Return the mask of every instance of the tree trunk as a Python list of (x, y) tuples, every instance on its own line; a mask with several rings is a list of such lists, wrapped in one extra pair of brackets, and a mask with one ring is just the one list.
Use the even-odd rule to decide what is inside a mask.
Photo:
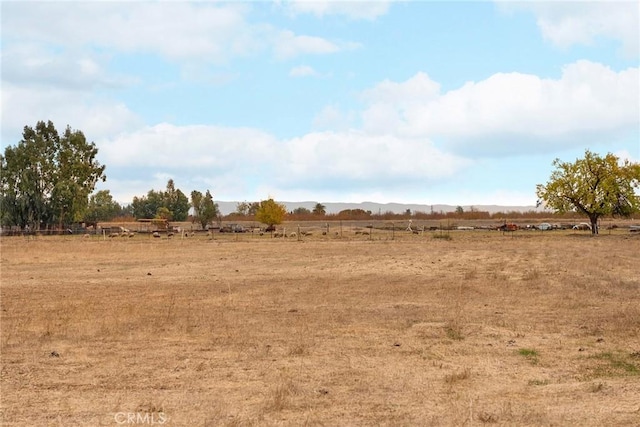
[(590, 216), (591, 227), (592, 235), (594, 235), (598, 234), (598, 216)]

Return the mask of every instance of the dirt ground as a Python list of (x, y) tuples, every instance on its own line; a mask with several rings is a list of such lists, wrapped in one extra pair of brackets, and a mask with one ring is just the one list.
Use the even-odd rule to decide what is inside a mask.
[(423, 234), (379, 232), (371, 236), (344, 229), (342, 235), (331, 234), (281, 239), (248, 234), (153, 238), (148, 235), (106, 239), (100, 236), (10, 237), (1, 238), (1, 390), (0, 423), (4, 426), (72, 426), (165, 425), (172, 426), (419, 426), (499, 425), (510, 426), (640, 426), (640, 236), (621, 230), (596, 236), (569, 231), (500, 233), (495, 231), (428, 232)]

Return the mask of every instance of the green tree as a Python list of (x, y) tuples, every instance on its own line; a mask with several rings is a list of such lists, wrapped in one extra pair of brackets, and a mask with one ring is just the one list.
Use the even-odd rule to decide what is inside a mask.
[(241, 203), (237, 203), (235, 213), (239, 215), (246, 216), (248, 213), (249, 207), (249, 203), (247, 202), (239, 202)]
[(121, 205), (121, 210), (119, 214), (119, 216), (128, 217), (132, 217), (133, 215), (133, 208), (131, 204), (126, 204), (128, 205)]
[(572, 163), (555, 159), (552, 165), (556, 168), (552, 173), (549, 181), (545, 184), (537, 184), (536, 193), (539, 200), (555, 211), (562, 213), (573, 211), (585, 215), (590, 219), (592, 234), (598, 234), (597, 222), (600, 217), (610, 215), (627, 217), (640, 210), (640, 197), (635, 191), (640, 185), (640, 164), (627, 161), (621, 162), (619, 158), (609, 152), (604, 158), (586, 149), (584, 158), (578, 159)]
[(373, 213), (369, 210), (365, 211), (365, 210), (358, 208), (354, 209), (346, 209), (339, 212), (338, 215), (340, 217), (353, 219), (364, 218), (370, 218), (372, 214)]
[(317, 203), (312, 211), (314, 215), (324, 216), (326, 213), (326, 206), (320, 203)]
[(191, 195), (192, 203), (194, 210), (194, 220), (200, 223), (203, 229), (215, 219), (219, 214), (219, 209), (217, 203), (215, 203), (209, 190), (207, 190), (204, 196), (198, 191), (192, 191)]
[(82, 219), (87, 208), (89, 196), (93, 191), (97, 182), (106, 180), (105, 169), (96, 159), (98, 150), (93, 142), (88, 142), (81, 131), (71, 129), (68, 125), (61, 137), (52, 122), (39, 121), (34, 128), (25, 125), (23, 132), (23, 139), (15, 146), (6, 147), (4, 155), (0, 156), (0, 207), (3, 225), (14, 225), (23, 228), (28, 226), (35, 230), (45, 227), (57, 226), (62, 227)]
[(203, 196), (201, 192), (194, 189), (191, 193), (191, 205), (194, 209), (194, 213), (192, 217), (192, 223), (199, 222), (199, 212)]
[(298, 207), (292, 211), (293, 214), (300, 215), (307, 215), (311, 214), (311, 211), (309, 209), (302, 207)]
[(164, 199), (163, 192), (152, 190), (150, 190), (146, 196), (136, 197), (133, 198), (132, 205), (133, 214), (136, 219), (148, 218), (154, 218), (156, 215), (159, 208), (164, 206)]
[(166, 208), (170, 213), (172, 220), (177, 221), (186, 221), (188, 217), (188, 213), (191, 205), (186, 195), (180, 190), (175, 188), (174, 180), (169, 179), (167, 183), (166, 191), (160, 191), (150, 190), (146, 196), (138, 197), (134, 197), (132, 204), (133, 216), (138, 219), (143, 218), (153, 218), (157, 217), (159, 208)]
[(250, 203), (245, 201), (237, 204), (235, 213), (239, 215), (246, 216), (255, 216), (260, 206), (260, 202), (252, 202)]
[(170, 210), (174, 221), (186, 221), (188, 217), (188, 213), (190, 208), (190, 203), (187, 197), (180, 189), (176, 189), (173, 180), (169, 178), (164, 196), (165, 201), (164, 206)]
[(460, 215), (464, 214), (464, 208), (461, 206), (457, 206), (455, 210), (456, 214)]
[(276, 202), (271, 198), (260, 202), (256, 214), (256, 220), (271, 227), (282, 223), (286, 215), (286, 207), (282, 204)]
[(171, 221), (173, 218), (172, 212), (166, 207), (164, 206), (160, 206), (162, 207), (159, 207), (154, 218), (157, 219), (163, 219), (169, 221)]
[(248, 211), (248, 215), (251, 216), (255, 216), (257, 213), (260, 207), (260, 202), (251, 202), (249, 205)]
[(84, 218), (86, 222), (110, 221), (123, 213), (123, 208), (114, 200), (109, 190), (101, 190), (90, 196), (88, 206)]

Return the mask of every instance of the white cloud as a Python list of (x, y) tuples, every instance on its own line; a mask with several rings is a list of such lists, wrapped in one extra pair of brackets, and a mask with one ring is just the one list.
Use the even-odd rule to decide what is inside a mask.
[[(518, 153), (539, 151), (544, 148), (553, 148), (579, 146), (590, 138), (613, 137), (638, 129), (640, 119), (639, 68), (632, 68), (617, 72), (600, 64), (587, 61), (579, 61), (564, 67), (561, 79), (542, 79), (536, 76), (519, 73), (498, 73), (480, 82), (470, 82), (455, 90), (436, 95), (437, 85), (425, 76), (415, 77), (399, 84), (386, 83), (364, 93), (369, 105), (362, 113), (363, 129), (370, 133), (444, 139), (453, 149), (491, 155), (506, 152)], [(406, 93), (424, 94), (415, 97)]]
[(452, 175), (462, 167), (467, 165), (466, 161), (453, 155), (439, 151), (429, 140), (423, 139), (400, 138), (390, 135), (371, 135), (358, 131), (326, 132), (311, 133), (299, 138), (290, 139), (287, 143), (287, 150), (289, 155), (288, 172), (284, 178), (288, 180), (293, 178), (297, 181), (310, 181), (329, 177), (333, 179), (358, 180), (381, 183), (391, 180), (435, 180)]
[(306, 191), (320, 191), (330, 183), (339, 183), (355, 192), (359, 186), (370, 192), (410, 186), (419, 188), (451, 176), (470, 163), (466, 160), (440, 151), (425, 139), (402, 139), (392, 136), (372, 136), (358, 131), (314, 133), (283, 141), (254, 129), (223, 128), (212, 126), (176, 126), (168, 124), (159, 124), (103, 141), (98, 144), (102, 161), (111, 168), (135, 170), (149, 175), (147, 182), (158, 181), (151, 176), (158, 170), (170, 175), (185, 188), (209, 188), (221, 198), (262, 197), (269, 193), (282, 197), (286, 194), (301, 194)]
[(537, 16), (537, 23), (542, 33), (543, 37), (560, 47), (565, 48), (575, 44), (591, 45), (599, 37), (611, 38), (622, 42), (624, 53), (629, 56), (636, 57), (640, 54), (640, 4), (636, 1), (529, 1), (531, 2), (499, 3), (505, 8), (523, 8), (531, 11)]
[[(278, 170), (277, 163), (280, 149), (277, 140), (261, 131), (247, 128), (229, 128), (201, 125), (181, 126), (162, 123), (157, 125), (141, 128), (98, 143), (101, 159), (107, 166), (108, 181), (112, 182), (108, 170), (130, 171), (135, 173), (140, 178), (129, 183), (131, 188), (121, 182), (116, 183), (113, 187), (121, 187), (120, 193), (111, 192), (118, 195), (118, 200), (130, 200), (130, 194), (139, 195), (144, 194), (155, 185), (166, 184), (166, 177), (173, 177), (179, 188), (204, 190), (209, 189), (220, 199), (235, 199), (251, 191), (256, 185), (254, 180), (272, 176)], [(157, 176), (158, 171), (162, 171), (162, 177)]]
[(176, 169), (202, 169), (221, 170), (226, 168), (250, 171), (254, 165), (263, 161), (267, 162), (273, 158), (274, 138), (258, 130), (239, 128), (227, 128), (201, 125), (177, 126), (165, 123), (153, 126), (145, 127), (133, 132), (125, 133), (104, 142), (101, 152), (108, 163), (120, 167), (125, 166), (162, 168), (167, 170)]
[(225, 60), (229, 54), (241, 54), (251, 49), (251, 45), (241, 43), (251, 29), (245, 21), (246, 6), (239, 4), (220, 6), (209, 3), (150, 2), (130, 2), (124, 9), (120, 3), (102, 2), (80, 2), (71, 7), (61, 2), (41, 3), (35, 9), (32, 4), (15, 2), (3, 6), (3, 33), (34, 42), (75, 47), (94, 46), (128, 52), (154, 52), (173, 59), (205, 55), (208, 60)]
[(318, 75), (317, 71), (312, 68), (312, 67), (305, 65), (301, 65), (295, 67), (290, 70), (289, 75), (293, 77), (299, 77), (316, 76)]
[(359, 48), (359, 44), (351, 42), (343, 43), (344, 42), (335, 43), (320, 37), (316, 37), (304, 35), (299, 35), (287, 30), (281, 30), (273, 39), (273, 48), (276, 57), (280, 59), (288, 59), (299, 55), (308, 54), (327, 54), (334, 53), (345, 50), (353, 50)]
[(16, 38), (31, 43), (66, 47), (71, 50), (94, 48), (115, 52), (138, 53), (152, 53), (174, 61), (196, 60), (207, 63), (224, 63), (237, 56), (245, 56), (271, 50), (280, 58), (287, 58), (300, 54), (323, 54), (336, 52), (342, 49), (352, 49), (357, 46), (351, 43), (337, 43), (318, 37), (300, 35), (265, 24), (248, 22), (246, 16), (251, 10), (250, 3), (240, 2), (220, 4), (209, 2), (129, 2), (125, 8), (118, 2), (79, 2), (70, 7), (64, 2), (43, 2), (36, 8), (28, 2), (12, 2), (3, 5), (3, 35), (7, 35), (7, 46)]
[(3, 144), (12, 145), (18, 142), (24, 125), (35, 126), (39, 120), (51, 120), (60, 132), (68, 125), (75, 129), (81, 129), (89, 141), (95, 141), (134, 129), (141, 125), (141, 119), (124, 104), (94, 96), (84, 92), (51, 87), (37, 88), (22, 87), (7, 83), (3, 83), (2, 92), (2, 133)]
[[(119, 167), (149, 167), (166, 169), (206, 169), (212, 171), (231, 169), (253, 172), (267, 168), (276, 181), (303, 180), (329, 176), (333, 178), (358, 179), (386, 178), (395, 176), (436, 179), (453, 173), (466, 163), (462, 159), (439, 151), (427, 140), (399, 139), (393, 136), (371, 136), (362, 132), (352, 131), (339, 133), (331, 132), (312, 133), (286, 141), (280, 141), (258, 130), (209, 126), (176, 126), (165, 123), (121, 135), (102, 144), (101, 153), (106, 163)], [(274, 167), (274, 163), (284, 163)]]
[(362, 114), (363, 127), (366, 131), (378, 134), (394, 133), (406, 126), (402, 116), (410, 109), (419, 107), (437, 99), (439, 95), (440, 85), (436, 82), (430, 79), (426, 73), (420, 72), (404, 82), (399, 83), (385, 80), (374, 87), (366, 90), (362, 94), (362, 99), (370, 104)]
[(111, 89), (125, 86), (134, 83), (132, 79), (122, 76), (109, 74), (105, 68), (106, 58), (89, 52), (78, 52), (74, 51), (56, 52), (36, 43), (13, 43), (3, 49), (1, 53), (2, 63), (2, 81), (33, 86), (52, 86), (80, 90), (88, 90), (98, 88), (106, 88)]
[(419, 72), (405, 82), (399, 83), (387, 80), (377, 84), (374, 88), (365, 90), (362, 95), (363, 99), (373, 102), (391, 103), (404, 106), (420, 103), (433, 99), (439, 95), (440, 85), (434, 81), (424, 72)]
[(284, 3), (286, 10), (293, 15), (302, 14), (313, 14), (319, 17), (331, 15), (343, 15), (355, 20), (361, 19), (370, 20), (374, 20), (378, 17), (384, 15), (388, 12), (391, 2), (382, 0), (368, 1), (358, 0), (354, 1), (316, 0), (291, 0)]

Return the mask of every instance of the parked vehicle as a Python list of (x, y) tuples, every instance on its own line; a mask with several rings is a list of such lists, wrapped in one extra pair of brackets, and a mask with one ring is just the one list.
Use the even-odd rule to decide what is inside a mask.
[(517, 224), (511, 223), (505, 223), (497, 227), (497, 230), (505, 232), (508, 231), (515, 231), (519, 228)]
[(248, 231), (246, 228), (241, 225), (237, 224), (229, 224), (224, 226), (220, 227), (219, 231), (222, 233), (243, 233)]
[(546, 230), (550, 230), (553, 228), (551, 224), (549, 223), (540, 223), (537, 228), (544, 231)]

